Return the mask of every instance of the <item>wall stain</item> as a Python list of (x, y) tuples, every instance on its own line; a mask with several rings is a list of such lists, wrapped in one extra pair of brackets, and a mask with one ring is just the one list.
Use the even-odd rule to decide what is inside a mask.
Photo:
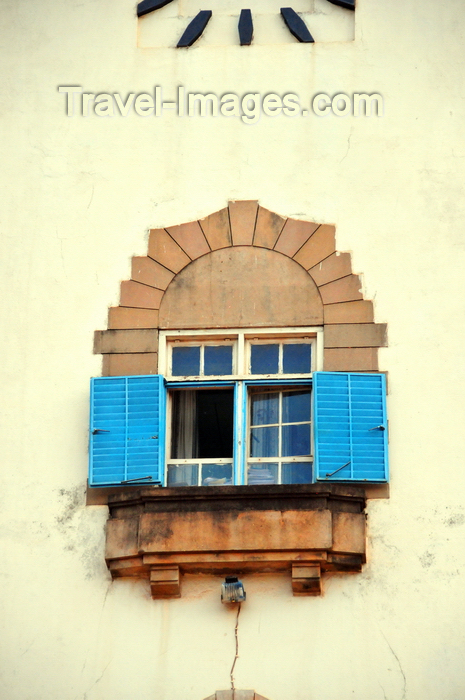
[(86, 486), (78, 485), (69, 489), (59, 489), (57, 500), (61, 501), (59, 513), (55, 518), (56, 530), (64, 539), (63, 552), (68, 553), (75, 553), (84, 569), (86, 579), (109, 576), (104, 560), (104, 534), (102, 525), (92, 512), (86, 508), (85, 501)]
[(71, 521), (79, 509), (85, 505), (85, 489), (81, 486), (77, 486), (70, 489), (60, 489), (58, 493), (63, 502), (63, 509), (61, 515), (55, 518), (57, 525), (62, 528), (65, 528), (67, 524)]
[(462, 513), (457, 513), (453, 515), (452, 515), (443, 522), (447, 525), (447, 526), (452, 527), (463, 525), (465, 522), (465, 515)]
[(419, 558), (421, 564), (423, 568), (428, 568), (432, 566), (434, 564), (435, 560), (435, 555), (432, 553), (427, 551), (420, 557)]

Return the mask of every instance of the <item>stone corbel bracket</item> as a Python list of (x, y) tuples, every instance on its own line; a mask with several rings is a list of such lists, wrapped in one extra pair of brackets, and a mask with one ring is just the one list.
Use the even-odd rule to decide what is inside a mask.
[(359, 573), (365, 560), (365, 495), (364, 488), (334, 484), (304, 485), (153, 488), (141, 489), (131, 493), (121, 493), (109, 497), (110, 518), (107, 524), (106, 545), (106, 561), (113, 578), (133, 577), (149, 579), (153, 598), (181, 597), (181, 573), (205, 573), (223, 575), (228, 573), (285, 572), (291, 574), (293, 595), (319, 595), (321, 591), (321, 576), (332, 572)]

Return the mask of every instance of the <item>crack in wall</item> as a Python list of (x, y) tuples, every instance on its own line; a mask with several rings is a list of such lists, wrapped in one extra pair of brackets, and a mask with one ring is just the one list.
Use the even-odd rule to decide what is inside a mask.
[(241, 603), (239, 603), (238, 608), (235, 627), (235, 654), (233, 662), (230, 673), (232, 696), (233, 700), (234, 700), (235, 696), (234, 671), (235, 666), (237, 660), (239, 656), (238, 651), (238, 630), (239, 618), (241, 607)]
[(389, 648), (397, 663), (403, 678), (403, 687), (402, 700), (405, 700), (406, 696), (407, 686), (407, 680), (401, 663), (397, 655), (390, 644), (388, 640), (380, 628), (380, 631)]

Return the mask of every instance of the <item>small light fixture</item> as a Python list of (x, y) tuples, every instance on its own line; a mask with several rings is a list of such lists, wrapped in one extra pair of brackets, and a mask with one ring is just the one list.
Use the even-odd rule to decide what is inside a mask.
[(221, 588), (221, 603), (240, 603), (246, 601), (246, 593), (242, 583), (237, 576), (226, 576)]

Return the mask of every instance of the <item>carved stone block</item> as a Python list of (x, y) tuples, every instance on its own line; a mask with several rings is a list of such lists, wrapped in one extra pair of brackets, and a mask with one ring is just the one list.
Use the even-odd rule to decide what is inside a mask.
[(151, 568), (150, 573), (150, 582), (152, 598), (167, 598), (180, 597), (180, 572), (178, 566), (156, 566)]
[(321, 569), (319, 564), (292, 564), (292, 588), (294, 596), (317, 596), (321, 594)]
[(107, 525), (106, 560), (113, 578), (130, 576), (149, 579), (153, 598), (180, 597), (180, 577), (183, 572), (217, 574), (215, 575), (289, 572), (292, 577), (293, 595), (319, 595), (321, 591), (321, 577), (326, 572), (359, 573), (365, 560), (365, 497), (363, 488), (336, 484), (314, 484), (308, 485), (201, 487), (143, 488), (109, 496), (110, 519)]

